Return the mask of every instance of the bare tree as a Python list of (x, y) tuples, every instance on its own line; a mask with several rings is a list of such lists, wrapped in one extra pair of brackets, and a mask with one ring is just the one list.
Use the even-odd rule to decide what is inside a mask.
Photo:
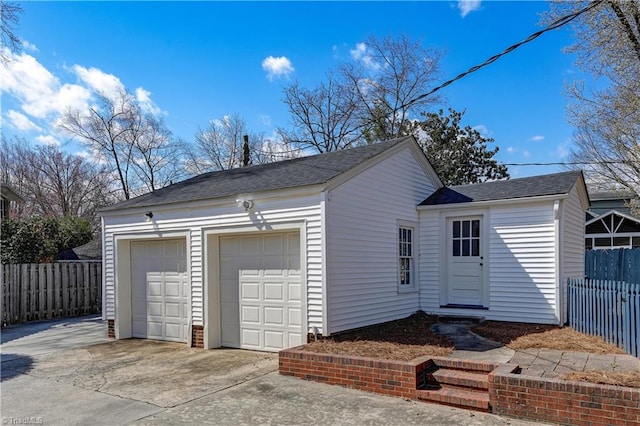
[(248, 136), (250, 163), (255, 164), (270, 162), (269, 154), (263, 150), (266, 143), (264, 135), (258, 133), (248, 132), (245, 120), (238, 114), (231, 114), (215, 120), (211, 120), (207, 127), (199, 129), (195, 136), (195, 144), (194, 149), (190, 150), (187, 159), (187, 167), (192, 173), (197, 174), (213, 171), (231, 169), (243, 166), (243, 147), (244, 135)]
[(423, 47), (421, 42), (404, 35), (397, 38), (388, 37), (378, 38), (372, 35), (363, 43), (359, 45), (358, 54), (355, 61), (341, 66), (340, 71), (344, 77), (357, 91), (359, 103), (364, 109), (362, 116), (368, 127), (368, 141), (396, 138), (408, 134), (406, 123), (409, 118), (416, 117), (429, 106), (441, 102), (437, 95), (422, 98), (421, 95), (429, 91), (439, 77), (439, 65), (442, 55), (442, 51)]
[(389, 37), (379, 39), (372, 36), (354, 50), (353, 61), (341, 64), (336, 71), (328, 71), (326, 80), (312, 89), (304, 89), (297, 81), (284, 88), (284, 102), (288, 107), (292, 121), (292, 130), (279, 129), (285, 141), (306, 148), (312, 148), (319, 152), (340, 150), (362, 143), (394, 138), (409, 133), (408, 121), (413, 115), (416, 119), (426, 106), (440, 101), (437, 97), (423, 98), (422, 94), (427, 92), (437, 77), (441, 53), (436, 50), (423, 48), (421, 43), (404, 36), (397, 39)]
[(22, 12), (22, 7), (17, 3), (12, 2), (0, 1), (0, 60), (4, 65), (9, 61), (9, 57), (4, 49), (7, 49), (11, 52), (20, 52), (22, 45), (22, 40), (16, 35), (16, 29), (19, 22), (19, 17)]
[[(608, 0), (571, 22), (576, 40), (575, 44), (567, 48), (568, 52), (576, 55), (576, 66), (590, 75), (598, 84), (594, 86), (581, 81), (575, 81), (570, 84), (567, 91), (570, 102), (568, 109), (568, 119), (576, 128), (572, 161), (586, 163), (585, 171), (590, 181), (599, 183), (601, 188), (612, 189), (626, 189), (640, 196), (640, 84), (640, 0)], [(556, 1), (551, 4), (551, 9), (544, 19), (548, 21), (583, 8), (588, 3), (583, 1), (577, 2)]]
[(113, 201), (111, 180), (105, 167), (91, 162), (82, 157), (64, 152), (54, 146), (32, 146), (23, 139), (14, 139), (11, 143), (3, 138), (0, 159), (2, 166), (2, 181), (11, 184), (26, 200), (18, 206), (17, 217), (25, 218), (32, 217), (76, 217), (95, 222), (97, 210)]
[(171, 133), (160, 119), (144, 111), (130, 92), (123, 90), (113, 96), (97, 94), (97, 105), (86, 111), (70, 110), (65, 113), (57, 125), (63, 130), (77, 138), (89, 148), (100, 160), (109, 165), (118, 184), (122, 199), (127, 199), (148, 191), (153, 191), (183, 176), (182, 157), (182, 143), (173, 139)]

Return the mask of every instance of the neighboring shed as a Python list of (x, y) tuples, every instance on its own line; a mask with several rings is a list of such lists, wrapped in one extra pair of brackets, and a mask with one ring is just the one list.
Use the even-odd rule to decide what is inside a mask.
[(495, 320), (563, 324), (566, 319), (566, 281), (568, 277), (584, 276), (583, 214), (588, 205), (588, 195), (582, 173), (578, 171), (446, 188), (441, 188), (420, 204), (421, 248), (421, 304), (424, 310), (439, 314), (462, 315), (476, 315)]
[[(325, 335), (404, 317), (420, 309), (434, 311), (431, 283), (438, 274), (438, 257), (428, 236), (439, 223), (430, 223), (430, 214), (442, 206), (417, 207), (426, 197), (443, 191), (441, 183), (413, 136), (376, 144), (269, 164), (204, 174), (102, 210), (104, 293), (104, 314), (116, 338), (137, 337), (177, 341), (208, 348), (221, 346), (272, 351), (305, 343), (309, 332)], [(537, 196), (540, 205), (559, 199), (560, 225), (567, 236), (566, 252), (557, 271), (570, 271), (573, 253), (584, 249), (582, 191), (577, 184), (573, 190), (550, 197)], [(504, 302), (487, 300), (485, 317), (504, 314)], [(559, 322), (546, 314), (545, 308), (538, 317), (523, 318), (539, 322)], [(545, 259), (556, 254), (559, 248), (551, 244), (541, 256)], [(481, 203), (479, 207), (500, 213), (502, 200), (495, 200), (496, 211)], [(462, 203), (459, 215), (467, 215), (469, 207)], [(550, 280), (558, 284), (561, 277), (552, 272)], [(541, 238), (548, 236), (546, 227), (540, 227)], [(582, 182), (580, 173), (572, 175), (574, 182)], [(574, 228), (579, 238), (568, 241)], [(519, 208), (516, 201), (507, 199), (514, 209)]]

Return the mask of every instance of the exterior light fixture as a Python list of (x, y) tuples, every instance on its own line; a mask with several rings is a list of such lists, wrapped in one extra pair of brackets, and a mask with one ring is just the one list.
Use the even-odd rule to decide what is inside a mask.
[(153, 218), (153, 213), (150, 211), (149, 211), (145, 213), (146, 219), (144, 219), (148, 222), (152, 220), (151, 219)]
[(236, 199), (237, 206), (242, 208), (246, 211), (252, 210), (254, 206), (254, 202), (252, 199), (238, 198), (240, 199)]

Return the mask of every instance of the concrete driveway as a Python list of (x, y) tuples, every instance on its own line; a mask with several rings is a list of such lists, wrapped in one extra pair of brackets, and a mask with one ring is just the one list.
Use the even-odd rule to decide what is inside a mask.
[[(390, 425), (527, 425), (532, 423), (437, 405), (388, 397), (281, 376), (277, 372), (277, 354), (228, 349), (208, 350), (189, 348), (182, 344), (141, 340), (103, 341), (103, 336), (95, 344), (75, 343), (61, 350), (61, 342), (51, 351), (36, 350), (23, 342), (20, 349), (16, 346), (20, 338), (4, 341), (1, 347), (3, 358), (1, 369), (1, 408), (3, 424), (25, 423), (53, 425), (116, 425), (207, 424), (238, 425), (242, 424), (313, 425), (345, 425), (349, 424)], [(38, 331), (43, 341), (55, 341), (55, 326)], [(78, 321), (78, 329), (90, 334), (86, 322)], [(93, 325), (106, 333), (106, 326), (98, 321)], [(74, 326), (71, 322), (66, 329), (73, 336)], [(32, 339), (33, 346), (38, 346), (38, 339)]]

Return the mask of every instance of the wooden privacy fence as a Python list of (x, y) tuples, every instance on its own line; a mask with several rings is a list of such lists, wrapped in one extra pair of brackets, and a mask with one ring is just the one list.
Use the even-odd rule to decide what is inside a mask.
[(587, 250), (585, 253), (585, 274), (587, 278), (592, 279), (622, 281), (632, 283), (640, 283), (640, 249), (614, 249), (610, 250)]
[(600, 336), (607, 341), (622, 348), (627, 352), (637, 357), (640, 355), (640, 283), (631, 283), (607, 280), (594, 280), (579, 278), (568, 278), (569, 325), (575, 330), (587, 334)]
[(80, 262), (64, 262), (45, 264), (12, 264), (0, 265), (1, 310), (2, 326), (32, 321), (86, 315), (101, 312), (102, 296), (102, 282), (101, 262), (89, 261)]

